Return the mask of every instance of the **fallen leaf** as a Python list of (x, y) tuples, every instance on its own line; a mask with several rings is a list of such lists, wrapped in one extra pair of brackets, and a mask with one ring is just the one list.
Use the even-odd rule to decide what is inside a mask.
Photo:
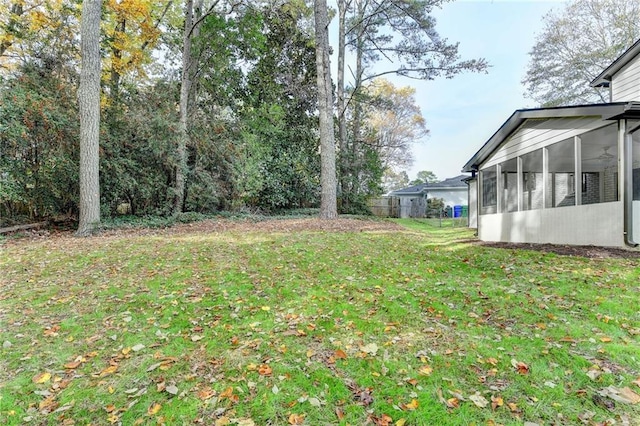
[(404, 418), (402, 418), (400, 419), (395, 422), (395, 426), (405, 426), (406, 422), (406, 419)]
[(305, 418), (304, 414), (296, 414), (294, 413), (289, 416), (288, 421), (290, 425), (300, 425), (304, 423), (304, 418)]
[(100, 377), (104, 377), (108, 375), (112, 374), (116, 372), (118, 368), (118, 365), (110, 365), (110, 366), (104, 369), (100, 372), (98, 376)]
[(134, 352), (138, 352), (145, 348), (145, 345), (141, 344), (137, 344), (131, 348)]
[(203, 389), (197, 392), (197, 395), (199, 399), (203, 400), (207, 400), (215, 396), (216, 392), (210, 388), (208, 389)]
[(321, 403), (319, 399), (314, 397), (310, 398), (309, 397), (308, 401), (311, 405), (317, 408), (321, 406)]
[(192, 335), (191, 337), (191, 341), (196, 342), (203, 339), (203, 336), (197, 335)]
[(589, 424), (589, 423), (591, 420), (596, 414), (595, 412), (589, 411), (584, 412), (586, 413), (582, 413), (578, 415), (578, 418), (585, 424)]
[(225, 416), (219, 417), (221, 418), (216, 419), (214, 425), (217, 426), (226, 426), (231, 424), (230, 420)]
[(264, 364), (259, 367), (258, 368), (258, 373), (263, 376), (270, 376), (272, 373), (272, 369), (269, 365), (265, 364)]
[(58, 332), (60, 329), (60, 325), (54, 325), (50, 327), (48, 327), (46, 328), (43, 333), (45, 336), (54, 337), (58, 336)]
[(488, 400), (478, 393), (475, 394), (471, 395), (470, 394), (469, 398), (476, 406), (480, 408), (484, 408), (489, 404)]
[(360, 347), (360, 350), (365, 353), (375, 356), (377, 353), (379, 349), (376, 343), (370, 343), (368, 344)]
[(412, 411), (418, 408), (419, 404), (419, 403), (416, 399), (412, 399), (410, 403), (402, 405), (401, 408), (405, 409), (406, 410)]
[(595, 381), (602, 373), (602, 371), (593, 369), (589, 370), (588, 370), (586, 374), (592, 381)]
[(419, 374), (423, 376), (429, 376), (432, 374), (433, 370), (429, 365), (422, 365), (418, 371)]
[(344, 417), (344, 412), (340, 407), (336, 407), (335, 409), (335, 413), (338, 419), (338, 420), (342, 420)]
[(604, 343), (607, 343), (612, 341), (612, 338), (605, 336), (603, 338), (602, 336), (599, 340)]
[(172, 395), (177, 395), (179, 391), (179, 389), (174, 385), (170, 385), (165, 388), (165, 390), (166, 392)]
[(68, 369), (74, 369), (78, 368), (81, 364), (81, 362), (79, 361), (75, 361), (71, 362), (64, 364), (64, 367)]
[(503, 398), (499, 396), (495, 397), (492, 394), (491, 399), (491, 406), (493, 410), (495, 410), (499, 407), (502, 407), (504, 404)]
[(446, 404), (448, 408), (458, 408), (460, 404), (460, 403), (459, 399), (454, 397), (455, 398), (450, 398), (446, 400), (445, 404)]
[(41, 384), (45, 383), (49, 381), (51, 377), (51, 374), (47, 372), (43, 372), (36, 375), (32, 378), (32, 382), (34, 383)]
[(378, 417), (371, 415), (368, 419), (373, 422), (375, 426), (391, 426), (393, 421), (393, 419), (389, 416), (385, 414), (381, 415), (383, 416)]
[(640, 387), (640, 378), (639, 376), (636, 380), (635, 380), (631, 382), (639, 387)]
[(55, 400), (55, 395), (48, 397), (43, 400), (40, 402), (38, 407), (39, 411), (43, 412), (44, 413), (49, 413), (53, 411), (57, 406), (58, 404)]
[(627, 404), (636, 404), (640, 402), (640, 396), (629, 388), (627, 387), (621, 388), (617, 388), (613, 386), (609, 386), (596, 392), (602, 396), (608, 397), (616, 401)]
[(443, 394), (441, 389), (437, 387), (436, 392), (439, 401), (449, 408), (457, 408), (459, 405), (459, 400), (456, 398), (451, 398), (447, 400), (443, 397)]
[(529, 367), (526, 363), (518, 361), (512, 358), (511, 363), (512, 365), (516, 370), (519, 374), (521, 374), (525, 375), (529, 373)]
[(343, 350), (339, 349), (337, 349), (334, 354), (334, 358), (337, 359), (347, 359), (347, 355)]
[(233, 393), (233, 389), (232, 387), (228, 387), (218, 396), (222, 399), (223, 398), (229, 398)]
[(154, 415), (158, 413), (162, 407), (161, 404), (155, 403), (154, 403), (148, 408), (147, 413), (150, 416)]

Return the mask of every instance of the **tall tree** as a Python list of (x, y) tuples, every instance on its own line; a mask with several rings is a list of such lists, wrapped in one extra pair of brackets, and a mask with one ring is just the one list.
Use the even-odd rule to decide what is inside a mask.
[(329, 20), (326, 0), (315, 0), (314, 8), (315, 22), (316, 52), (316, 64), (318, 95), (319, 124), (321, 159), (321, 195), (320, 218), (325, 219), (337, 218), (336, 170), (335, 141), (334, 133), (332, 85), (330, 71), (328, 31)]
[(404, 169), (413, 163), (411, 148), (412, 144), (423, 141), (428, 134), (425, 120), (415, 99), (415, 89), (409, 86), (397, 87), (383, 77), (372, 81), (363, 88), (370, 99), (363, 107), (364, 116), (363, 125), (371, 130), (370, 144), (378, 153), (383, 168)]
[(575, 105), (610, 101), (607, 90), (590, 87), (590, 82), (617, 57), (640, 37), (640, 3), (636, 0), (574, 0), (558, 11), (552, 11), (543, 17), (544, 29), (537, 37), (535, 44), (529, 53), (530, 58), (526, 74), (522, 81), (526, 88), (526, 95), (543, 106)]
[(391, 169), (385, 169), (383, 176), (383, 182), (382, 184), (384, 191), (388, 192), (404, 188), (409, 185), (409, 179), (406, 171), (401, 171), (397, 173)]
[[(348, 15), (340, 20), (341, 36), (345, 37), (346, 46), (355, 53), (355, 64), (351, 71), (350, 98), (345, 102), (351, 105), (350, 131), (339, 131), (340, 158), (339, 165), (342, 208), (349, 210), (357, 183), (360, 167), (353, 157), (353, 153), (361, 150), (367, 129), (363, 124), (362, 102), (367, 102), (368, 95), (363, 92), (364, 84), (381, 76), (391, 74), (418, 79), (429, 80), (439, 77), (451, 78), (464, 71), (486, 71), (488, 65), (484, 59), (461, 60), (458, 53), (458, 45), (440, 37), (435, 28), (436, 22), (431, 13), (433, 9), (442, 5), (445, 0), (353, 0), (349, 2), (339, 0), (339, 9)], [(347, 127), (347, 116), (338, 112), (339, 130)], [(339, 50), (339, 63), (343, 60), (344, 50)], [(338, 75), (338, 81), (344, 81), (344, 76)], [(339, 74), (344, 73), (344, 69), (338, 69)]]
[[(178, 141), (177, 148), (175, 187), (175, 196), (173, 210), (174, 215), (182, 212), (185, 194), (185, 190), (187, 170), (187, 147), (189, 140), (188, 126), (189, 100), (192, 90), (195, 67), (195, 61), (192, 55), (192, 41), (194, 34), (195, 27), (194, 20), (194, 0), (187, 0), (185, 6), (185, 17), (183, 39), (181, 83), (179, 110)], [(197, 0), (201, 9), (202, 0)]]
[(417, 178), (410, 182), (411, 185), (413, 185), (428, 183), (434, 183), (438, 181), (438, 179), (434, 172), (426, 170), (422, 170), (417, 173)]
[(101, 67), (100, 44), (100, 23), (102, 4), (102, 0), (83, 0), (81, 23), (81, 71), (78, 95), (80, 118), (80, 169), (79, 180), (80, 184), (79, 225), (75, 235), (85, 236), (91, 233), (100, 221), (99, 153), (100, 109), (100, 89)]

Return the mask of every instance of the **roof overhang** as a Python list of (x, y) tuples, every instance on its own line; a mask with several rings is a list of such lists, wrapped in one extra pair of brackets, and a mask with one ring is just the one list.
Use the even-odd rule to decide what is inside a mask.
[(528, 119), (547, 119), (554, 118), (590, 116), (598, 116), (605, 120), (616, 120), (626, 118), (640, 118), (640, 103), (630, 102), (622, 102), (618, 103), (597, 104), (576, 106), (530, 109), (516, 110), (463, 167), (462, 172), (472, 172), (478, 170), (482, 163), (486, 161), (493, 152), (504, 142)]
[(638, 40), (612, 63), (599, 75), (591, 82), (591, 87), (608, 87), (612, 79), (612, 77), (631, 61), (634, 57), (640, 54), (640, 40)]
[(428, 192), (430, 192), (440, 190), (450, 191), (451, 190), (467, 190), (466, 186), (434, 186), (432, 187), (428, 187)]

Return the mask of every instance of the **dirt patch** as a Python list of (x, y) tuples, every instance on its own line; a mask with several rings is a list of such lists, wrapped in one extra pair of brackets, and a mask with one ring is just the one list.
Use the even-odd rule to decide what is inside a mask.
[[(90, 238), (112, 238), (144, 236), (173, 236), (185, 234), (200, 234), (230, 232), (261, 232), (284, 233), (307, 232), (345, 232), (400, 231), (406, 229), (399, 225), (389, 221), (370, 219), (339, 218), (332, 220), (322, 220), (318, 218), (277, 219), (255, 220), (245, 220), (220, 218), (184, 224), (178, 224), (165, 228), (125, 228), (103, 231)], [(13, 238), (5, 241), (4, 245), (16, 244), (20, 241), (26, 241), (59, 239), (82, 240), (73, 238), (73, 230), (40, 229), (21, 232), (18, 238)]]
[(538, 251), (548, 253), (553, 253), (564, 256), (576, 256), (597, 259), (616, 258), (633, 259), (640, 258), (640, 251), (630, 249), (594, 246), (574, 246), (566, 245), (544, 244), (511, 243), (497, 242), (480, 242), (477, 244), (487, 247)]
[(177, 225), (167, 229), (168, 233), (199, 233), (233, 231), (238, 232), (281, 232), (286, 233), (308, 231), (316, 232), (320, 231), (335, 232), (391, 231), (405, 229), (393, 222), (377, 220), (340, 218), (331, 220), (322, 220), (318, 218), (298, 218), (296, 219), (271, 219), (259, 221), (245, 220), (231, 220), (227, 219), (211, 220)]

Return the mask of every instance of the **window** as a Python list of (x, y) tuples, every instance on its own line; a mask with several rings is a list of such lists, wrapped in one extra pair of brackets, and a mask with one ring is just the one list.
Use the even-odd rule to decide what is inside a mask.
[(580, 135), (581, 143), (581, 153), (582, 181), (581, 190), (582, 204), (590, 204), (614, 201), (618, 201), (618, 183), (614, 176), (618, 169), (617, 124), (612, 124)]
[(501, 212), (512, 212), (517, 211), (518, 207), (517, 196), (518, 198), (517, 179), (517, 159), (514, 158), (501, 163), (502, 185), (503, 184), (501, 192)]
[(492, 213), (496, 213), (497, 207), (497, 175), (495, 166), (480, 171), (481, 195), (481, 214)]
[(545, 204), (546, 208), (569, 206), (575, 205), (575, 152), (574, 139), (570, 138), (547, 147), (548, 154), (547, 194)]
[(521, 156), (522, 166), (522, 210), (528, 210), (539, 209), (543, 207), (543, 197), (542, 185), (543, 169), (543, 154), (541, 149), (540, 149)]

